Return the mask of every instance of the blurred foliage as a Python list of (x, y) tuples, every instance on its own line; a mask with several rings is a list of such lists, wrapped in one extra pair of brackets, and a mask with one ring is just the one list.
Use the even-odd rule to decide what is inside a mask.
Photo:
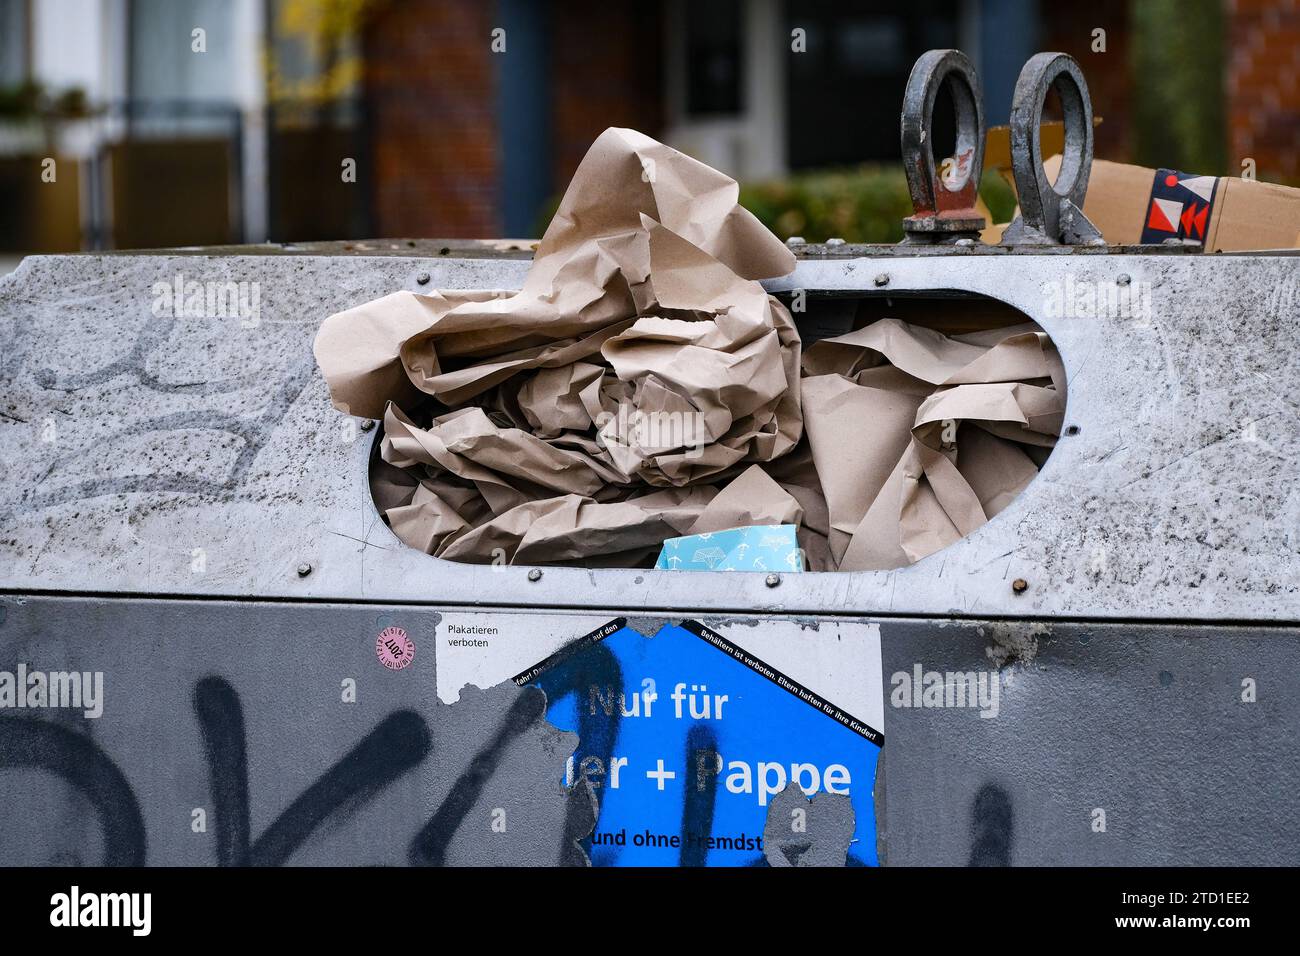
[(782, 240), (800, 235), (811, 243), (838, 236), (849, 242), (894, 242), (902, 238), (901, 219), (913, 212), (901, 167), (864, 166), (857, 168), (822, 170), (792, 175), (783, 179), (743, 185), (740, 202)]
[(39, 112), (43, 96), (43, 90), (40, 84), (32, 81), (26, 81), (12, 86), (0, 87), (0, 117), (9, 119), (24, 118), (34, 116)]
[(53, 100), (52, 111), (55, 115), (68, 118), (77, 118), (89, 116), (91, 110), (85, 90), (78, 87), (73, 87), (63, 91)]
[[(782, 240), (799, 235), (809, 242), (819, 242), (835, 236), (856, 243), (893, 243), (903, 239), (901, 220), (913, 212), (905, 177), (900, 165), (876, 164), (850, 168), (809, 171), (774, 180), (742, 184), (739, 202)], [(981, 181), (980, 194), (992, 214), (993, 224), (1009, 223), (1013, 217), (1017, 202), (1013, 188), (995, 171), (987, 171)], [(553, 195), (540, 212), (532, 236), (542, 236), (558, 208), (562, 196)]]
[[(363, 63), (359, 47), (360, 34), (367, 22), (388, 0), (276, 0), (273, 7), (273, 32), (277, 42), (268, 47), (265, 58), (268, 92), (270, 100), (323, 104), (351, 95), (361, 80)], [(283, 48), (277, 48), (277, 44), (297, 45), (299, 75), (293, 75)], [(304, 76), (301, 71), (303, 63), (309, 66)]]
[[(799, 235), (809, 242), (819, 242), (836, 236), (852, 243), (893, 243), (903, 238), (901, 220), (913, 212), (902, 167), (895, 165), (867, 165), (853, 168), (821, 170), (795, 174), (779, 180), (746, 184), (741, 187), (740, 202), (782, 240)], [(1015, 207), (1014, 193), (1000, 176), (992, 172), (986, 174), (979, 190), (997, 223), (1010, 221)]]
[(36, 118), (55, 119), (73, 119), (88, 116), (91, 112), (85, 91), (78, 87), (70, 87), (56, 94), (51, 93), (39, 82), (28, 80), (16, 85), (0, 88), (0, 118), (11, 120)]
[(1144, 0), (1129, 7), (1134, 104), (1135, 160), (1145, 166), (1173, 168), (1204, 174), (1236, 174), (1239, 170), (1227, 168), (1226, 137), (1227, 118), (1224, 87), (1225, 31), (1223, 4), (1217, 0)]
[(980, 195), (989, 209), (993, 220), (991, 224), (1008, 224), (1014, 217), (1017, 204), (1016, 194), (1012, 186), (998, 172), (986, 172), (980, 184)]

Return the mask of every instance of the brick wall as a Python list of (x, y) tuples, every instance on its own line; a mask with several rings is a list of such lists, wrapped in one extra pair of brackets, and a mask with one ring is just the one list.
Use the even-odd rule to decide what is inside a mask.
[(484, 237), (499, 235), (493, 54), (490, 49), (493, 4), (474, 0), (402, 0), (384, 5), (367, 28), (364, 39), (366, 96), (371, 148), (369, 177), (360, 169), (358, 179), (372, 189), (374, 233), (381, 236)]
[(631, 127), (658, 139), (665, 123), (663, 97), (663, 12), (658, 2), (614, 3), (604, 0), (568, 0), (555, 4), (551, 71), (553, 88), (553, 160), (556, 189), (562, 192), (592, 141), (609, 126)]
[[(498, 132), (494, 55), (489, 48), (495, 4), (481, 0), (402, 0), (384, 5), (368, 27), (364, 38), (366, 95), (370, 129), (374, 234), (382, 236), (482, 238), (500, 235)], [(592, 141), (608, 126), (632, 126), (654, 137), (662, 130), (662, 11), (659, 2), (623, 4), (599, 0), (565, 0), (552, 4), (550, 65), (552, 142), (551, 179), (556, 196), (562, 192)]]
[(1229, 0), (1227, 7), (1228, 41), (1226, 88), (1228, 110), (1229, 172), (1239, 172), (1241, 162), (1247, 157), (1255, 159), (1257, 179), (1300, 184), (1300, 3), (1294, 0)]
[[(1300, 0), (1225, 0), (1224, 50), (1227, 148), (1225, 169), (1204, 171), (1239, 175), (1243, 158), (1255, 159), (1257, 179), (1300, 185)], [(1067, 51), (1079, 61), (1088, 80), (1095, 112), (1106, 120), (1096, 133), (1097, 154), (1100, 158), (1133, 161), (1134, 104), (1141, 95), (1141, 77), (1133, 76), (1129, 44), (1129, 7), (1134, 0), (1093, 0), (1085, 5), (1043, 5), (1043, 49)], [(1091, 31), (1098, 26), (1107, 30), (1107, 53), (1091, 52)], [(1186, 14), (1196, 15), (1192, 4)]]
[[(370, 129), (369, 175), (363, 166), (360, 179), (373, 191), (373, 233), (386, 236), (488, 237), (500, 234), (494, 54), (489, 49), (494, 4), (480, 0), (402, 0), (384, 5), (365, 33), (365, 87)], [(656, 137), (663, 131), (663, 11), (660, 3), (617, 4), (602, 0), (567, 0), (553, 4), (551, 63), (552, 182), (557, 195), (563, 189), (592, 140), (609, 125), (632, 126)], [(1242, 158), (1253, 157), (1261, 180), (1300, 183), (1300, 0), (1225, 0), (1228, 173), (1238, 172)], [(1095, 135), (1098, 157), (1132, 162), (1136, 82), (1130, 63), (1129, 0), (1093, 0), (1085, 5), (1043, 5), (1041, 48), (1068, 52), (1079, 61), (1087, 77), (1095, 112), (1105, 119)], [(1093, 29), (1106, 29), (1106, 52), (1092, 52)]]

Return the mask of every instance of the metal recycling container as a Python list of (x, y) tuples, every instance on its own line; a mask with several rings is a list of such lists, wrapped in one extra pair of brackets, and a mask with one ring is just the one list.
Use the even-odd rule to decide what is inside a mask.
[[(1300, 724), (1300, 530), (1297, 261), (1291, 254), (1198, 254), (1166, 247), (803, 246), (794, 274), (765, 284), (774, 294), (806, 293), (808, 335), (851, 298), (1001, 302), (1038, 322), (1058, 346), (1070, 380), (1065, 432), (1038, 478), (1006, 509), (969, 537), (908, 567), (889, 572), (765, 574), (472, 566), (441, 561), (403, 547), (379, 518), (366, 483), (377, 430), (332, 409), (310, 343), (321, 317), (400, 288), (519, 288), (528, 254), (433, 242), (364, 255), (335, 246), (32, 257), (0, 282), (0, 513), (0, 676), (0, 825), (0, 863), (150, 864), (583, 863), (617, 851), (588, 842), (618, 770), (662, 798), (654, 826), (624, 838), (655, 843), (656, 861), (932, 864), (1287, 864), (1300, 853), (1300, 758), (1291, 742)], [(674, 635), (684, 626), (702, 646), (788, 680), (762, 706), (817, 705), (851, 731), (858, 720), (886, 737), (873, 780), (855, 779), (853, 808), (816, 796), (804, 806), (775, 785), (814, 771), (770, 762), (750, 784), (771, 828), (779, 814), (807, 815), (802, 840), (776, 830), (698, 840), (715, 792), (744, 787), (716, 765), (691, 761), (712, 739), (702, 719), (649, 769), (617, 760), (613, 734), (633, 734), (645, 699), (577, 688), (569, 726), (541, 714), (530, 681), (554, 690), (564, 663), (548, 657), (581, 637)], [(1044, 292), (1069, 282), (1140, 289), (1147, 307), (1138, 314), (1059, 315)], [(992, 675), (997, 697), (958, 707), (897, 690), (930, 674)], [(251, 307), (214, 317), (158, 308), (159, 290), (180, 283), (220, 289)], [(656, 712), (736, 705), (702, 683), (655, 689)], [(607, 760), (576, 768), (565, 761), (581, 737), (604, 736)], [(814, 767), (827, 795), (846, 789), (840, 770)], [(742, 710), (738, 732), (760, 725)]]

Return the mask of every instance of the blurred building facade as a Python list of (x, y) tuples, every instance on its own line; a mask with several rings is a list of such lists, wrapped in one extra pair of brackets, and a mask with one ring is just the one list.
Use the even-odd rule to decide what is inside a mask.
[(362, 171), (368, 146), (360, 90), (359, 4), (292, 0), (0, 0), (0, 252), (222, 244), (291, 235), (298, 238), (345, 237), (369, 233), (371, 200), (364, 187), (343, 178), (340, 164), (349, 159)]
[(1249, 158), (1261, 179), (1300, 181), (1300, 7), (1295, 0), (1100, 0), (1080, 5), (1031, 0), (936, 0), (923, 4), (853, 0), (316, 0), (0, 0), (0, 249), (32, 251), (394, 236), (534, 236), (593, 138), (610, 125), (636, 127), (744, 180), (771, 179), (815, 168), (898, 161), (898, 107), (911, 63), (925, 49), (956, 46), (973, 56), (984, 85), (987, 122), (1005, 123), (1015, 78), (1027, 57), (1041, 48), (1068, 51), (1084, 66), (1098, 116), (1098, 156), (1230, 174)]

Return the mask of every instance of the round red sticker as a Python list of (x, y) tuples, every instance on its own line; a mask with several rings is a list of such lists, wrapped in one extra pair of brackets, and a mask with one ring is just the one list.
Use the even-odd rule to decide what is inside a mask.
[(415, 652), (415, 646), (403, 628), (392, 626), (381, 631), (376, 640), (376, 652), (381, 664), (392, 670), (399, 670), (405, 668), (412, 662)]

